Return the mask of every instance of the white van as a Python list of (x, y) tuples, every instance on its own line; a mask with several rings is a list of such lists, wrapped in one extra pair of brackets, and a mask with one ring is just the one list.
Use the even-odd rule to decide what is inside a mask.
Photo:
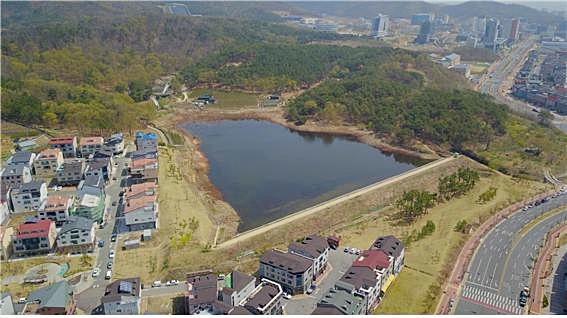
[(110, 280), (112, 276), (112, 272), (113, 271), (109, 270), (106, 272), (105, 279)]

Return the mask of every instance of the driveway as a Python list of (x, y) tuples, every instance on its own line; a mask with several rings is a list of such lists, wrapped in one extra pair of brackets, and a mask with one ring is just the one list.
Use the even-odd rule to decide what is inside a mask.
[(309, 315), (316, 307), (316, 305), (344, 274), (353, 263), (357, 256), (355, 255), (343, 252), (343, 248), (340, 247), (336, 250), (330, 250), (329, 259), (330, 271), (328, 268), (317, 284), (317, 288), (312, 295), (296, 295), (285, 304), (284, 313), (292, 315)]

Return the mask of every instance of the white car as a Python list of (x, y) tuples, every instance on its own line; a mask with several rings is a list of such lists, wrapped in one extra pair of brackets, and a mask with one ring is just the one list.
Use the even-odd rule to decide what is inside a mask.
[(161, 287), (162, 284), (161, 281), (154, 281), (152, 285), (152, 287)]
[(169, 286), (174, 286), (179, 284), (179, 281), (177, 280), (171, 280), (166, 283), (169, 283), (168, 287)]
[(95, 267), (92, 273), (92, 277), (98, 277), (100, 273), (100, 268), (96, 267), (96, 269)]
[(286, 293), (284, 293), (283, 296), (284, 299), (288, 299), (288, 300), (292, 298), (290, 294)]
[(114, 258), (115, 256), (115, 251), (114, 250), (110, 250), (109, 257), (110, 258)]

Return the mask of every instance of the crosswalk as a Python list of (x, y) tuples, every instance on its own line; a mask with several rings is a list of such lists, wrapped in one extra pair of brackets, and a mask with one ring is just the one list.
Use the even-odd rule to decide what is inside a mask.
[(482, 288), (477, 287), (469, 284), (465, 284), (462, 292), (461, 297), (467, 299), (489, 306), (498, 311), (503, 311), (509, 314), (521, 314), (524, 312), (523, 308), (518, 305), (518, 300), (509, 298), (499, 295), (492, 291)]

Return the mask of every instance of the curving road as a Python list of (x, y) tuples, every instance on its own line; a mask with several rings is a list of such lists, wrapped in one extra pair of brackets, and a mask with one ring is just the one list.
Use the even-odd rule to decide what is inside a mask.
[[(529, 286), (532, 269), (535, 259), (538, 255), (538, 251), (548, 232), (558, 224), (567, 221), (567, 195), (562, 195), (538, 206), (531, 208), (526, 211), (519, 210), (493, 228), (484, 239), (476, 251), (468, 268), (466, 278), (462, 286), (460, 295), (455, 310), (455, 314), (523, 314), (525, 309), (519, 306), (519, 293), (525, 286)], [(545, 213), (558, 208), (560, 209), (552, 213)]]

